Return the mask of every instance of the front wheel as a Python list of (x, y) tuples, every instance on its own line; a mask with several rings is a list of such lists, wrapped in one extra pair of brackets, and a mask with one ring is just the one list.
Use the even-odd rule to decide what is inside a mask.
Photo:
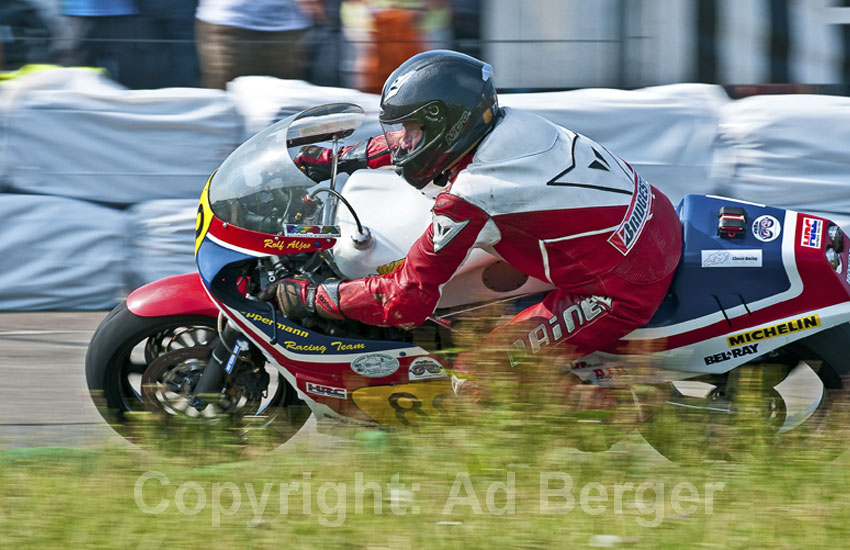
[(253, 363), (235, 370), (219, 400), (201, 413), (191, 406), (189, 398), (217, 340), (216, 319), (197, 315), (182, 315), (155, 317), (137, 316), (122, 303), (112, 310), (94, 333), (86, 355), (86, 376), (89, 389), (101, 415), (120, 434), (132, 442), (148, 448), (180, 449), (183, 442), (190, 446), (197, 445), (198, 441), (183, 441), (186, 437), (215, 432), (218, 441), (224, 433), (241, 446), (249, 443), (253, 446), (274, 447), (286, 441), (300, 429), (309, 415), (309, 410), (297, 396), (295, 391), (271, 365), (267, 365), (259, 354), (253, 356)]

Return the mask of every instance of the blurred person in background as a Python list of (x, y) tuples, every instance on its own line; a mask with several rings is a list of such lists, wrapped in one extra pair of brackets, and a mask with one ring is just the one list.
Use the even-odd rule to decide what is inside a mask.
[(200, 0), (196, 14), (196, 33), (202, 83), (203, 87), (225, 89), (227, 82), (239, 76), (264, 75), (285, 79), (306, 79), (308, 49), (305, 38), (314, 22), (308, 12), (301, 9), (296, 0)]
[(481, 0), (451, 0), (451, 13), (453, 41), (453, 49), (474, 57), (481, 57), (481, 39), (480, 30), (481, 8)]
[(338, 87), (346, 85), (342, 75), (343, 60), (351, 47), (342, 31), (341, 8), (342, 0), (297, 0), (300, 8), (311, 16), (314, 24), (308, 34), (308, 43), (309, 47), (307, 73), (306, 79), (310, 82), (317, 85)]
[(56, 17), (52, 17), (44, 0), (1, 0), (0, 5), (0, 48), (6, 53), (0, 61), (0, 69), (7, 70), (13, 70), (28, 64), (42, 64), (51, 62), (51, 46), (57, 31), (55, 21)]
[(145, 71), (138, 70), (138, 65), (144, 62), (144, 45), (140, 37), (140, 22), (138, 5), (135, 0), (62, 0), (62, 11), (67, 29), (66, 41), (57, 52), (58, 63), (67, 66), (81, 66), (100, 67), (106, 69), (110, 77), (124, 86), (136, 89), (146, 87)]
[[(457, 52), (437, 50), (415, 55), (392, 74), (382, 89), (380, 120), (384, 134), (340, 151), (339, 169), (344, 172), (390, 165), (414, 188), (436, 193), (431, 224), (392, 273), (378, 276), (316, 284), (293, 278), (276, 282), (272, 292), (284, 316), (310, 314), (333, 319), (351, 319), (367, 324), (410, 329), (424, 323), (434, 313), (444, 284), (449, 281), (474, 247), (485, 249), (527, 276), (551, 283), (556, 289), (531, 301), (536, 302), (490, 333), (478, 349), (459, 355), (454, 364), (457, 392), (476, 403), (484, 394), (481, 383), (481, 364), (523, 376), (537, 371), (529, 368), (507, 369), (508, 365), (561, 365), (608, 346), (649, 321), (664, 299), (681, 255), (682, 237), (679, 219), (669, 199), (646, 181), (627, 163), (592, 140), (528, 112), (499, 107), (492, 70), (489, 64)], [(318, 183), (330, 178), (331, 150), (307, 145), (294, 159), (301, 170)], [(494, 348), (510, 352), (496, 361), (481, 361), (481, 355)]]
[(145, 88), (194, 87), (200, 84), (199, 64), (195, 36), (194, 24), (198, 0), (136, 0), (140, 17), (142, 46), (145, 59), (140, 59), (137, 67)]
[(448, 0), (344, 0), (342, 7), (342, 15), (344, 30), (349, 40), (355, 44), (356, 57), (353, 63), (351, 86), (370, 93), (380, 93), (382, 85), (392, 71), (411, 56), (429, 49), (448, 46), (451, 41), (451, 10)]

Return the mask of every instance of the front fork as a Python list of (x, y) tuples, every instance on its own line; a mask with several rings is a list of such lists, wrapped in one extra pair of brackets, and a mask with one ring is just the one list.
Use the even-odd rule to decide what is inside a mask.
[(219, 399), (225, 375), (232, 373), (241, 352), (249, 350), (249, 344), (242, 336), (240, 332), (225, 321), (219, 332), (219, 338), (195, 388), (192, 403), (195, 408), (199, 410), (205, 409), (208, 403)]

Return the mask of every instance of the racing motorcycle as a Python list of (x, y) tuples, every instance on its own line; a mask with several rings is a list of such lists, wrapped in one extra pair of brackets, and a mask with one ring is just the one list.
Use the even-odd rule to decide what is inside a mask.
[[(86, 378), (106, 420), (128, 438), (131, 413), (147, 410), (165, 418), (228, 418), (270, 427), (278, 444), (293, 436), (312, 412), (322, 426), (342, 425), (400, 427), (443, 413), (454, 398), (448, 374), (457, 321), (494, 302), (517, 312), (552, 286), (522, 273), (484, 250), (475, 250), (444, 289), (437, 310), (425, 325), (413, 331), (312, 317), (286, 318), (259, 295), (275, 280), (296, 276), (317, 283), (392, 272), (412, 244), (430, 222), (431, 200), (401, 181), (391, 170), (355, 171), (339, 190), (336, 160), (341, 146), (360, 126), (367, 115), (354, 104), (329, 104), (308, 109), (269, 126), (236, 149), (207, 181), (198, 208), (195, 249), (198, 272), (168, 277), (137, 289), (105, 318), (93, 336), (86, 357)], [(687, 195), (678, 206), (685, 246), (668, 295), (652, 320), (610, 347), (562, 366), (564, 376), (601, 387), (626, 389), (638, 404), (641, 434), (659, 451), (675, 461), (689, 449), (709, 449), (717, 439), (717, 426), (733, 426), (744, 416), (757, 418), (771, 443), (843, 428), (850, 366), (850, 273), (844, 231), (824, 217), (716, 196)], [(585, 323), (593, 307), (575, 307), (531, 330), (528, 340), (542, 349)], [(334, 151), (331, 180), (316, 185), (291, 160), (302, 146), (325, 145)], [(844, 449), (843, 442), (834, 448), (817, 447), (818, 454), (835, 456)], [(651, 399), (632, 388), (652, 388)], [(640, 208), (637, 191), (630, 212)]]

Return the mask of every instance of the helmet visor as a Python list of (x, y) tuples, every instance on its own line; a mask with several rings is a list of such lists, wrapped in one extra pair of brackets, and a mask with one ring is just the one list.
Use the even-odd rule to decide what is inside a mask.
[(383, 129), (393, 164), (397, 165), (414, 156), (425, 146), (425, 124), (415, 118), (401, 122), (395, 123), (382, 123)]

